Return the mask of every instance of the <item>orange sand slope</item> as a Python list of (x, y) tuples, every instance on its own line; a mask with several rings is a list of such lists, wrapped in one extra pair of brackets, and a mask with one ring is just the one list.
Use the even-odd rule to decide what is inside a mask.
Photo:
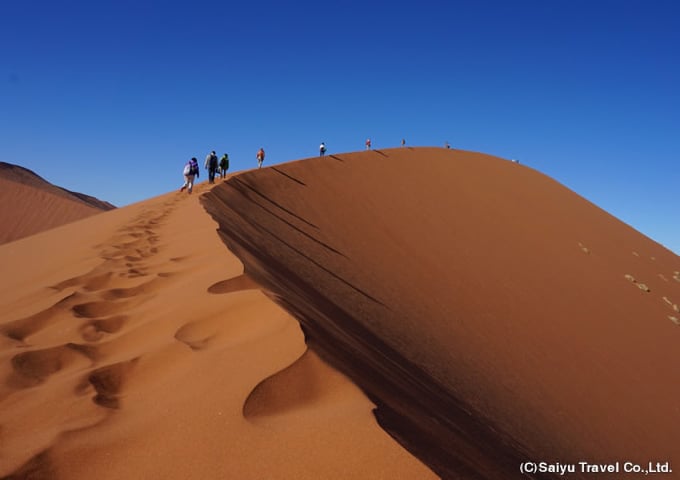
[(108, 210), (115, 208), (113, 205), (83, 194), (72, 192), (56, 186), (46, 181), (31, 171), (22, 167), (6, 163), (0, 161), (0, 226), (0, 244), (15, 240)]
[(522, 478), (518, 464), (523, 460), (554, 462), (670, 462), (680, 470), (679, 437), (680, 359), (680, 258), (551, 179), (527, 167), (486, 155), (432, 148), (402, 148), (308, 159), (239, 175), (203, 196), (205, 206), (219, 223), (223, 240), (244, 263), (247, 274), (266, 288), (277, 301), (300, 318), (308, 343), (326, 360), (352, 378), (378, 406), (376, 414), (382, 426), (444, 478)]
[(225, 249), (215, 231), (217, 226), (201, 206), (196, 195), (208, 187), (202, 183), (192, 195), (173, 193), (98, 215), (0, 246), (0, 388), (0, 478), (113, 479), (204, 479), (435, 478), (431, 471), (395, 442), (377, 424), (372, 413), (374, 406), (354, 385), (307, 350), (297, 321), (265, 296), (243, 272), (242, 263)]

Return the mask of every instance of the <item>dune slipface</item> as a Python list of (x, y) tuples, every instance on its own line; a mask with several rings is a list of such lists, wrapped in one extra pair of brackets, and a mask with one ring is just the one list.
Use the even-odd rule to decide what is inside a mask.
[[(203, 204), (219, 224), (222, 240), (244, 263), (246, 273), (300, 320), (308, 346), (354, 380), (377, 405), (375, 415), (382, 426), (443, 478), (524, 478), (519, 467), (522, 461), (546, 462), (552, 471), (556, 462), (576, 466), (572, 478), (590, 478), (578, 461), (606, 464), (666, 462), (680, 470), (678, 401), (680, 392), (677, 306), (680, 302), (680, 258), (553, 180), (529, 168), (487, 155), (430, 148), (405, 148), (331, 156), (295, 162), (238, 175), (203, 196)], [(558, 478), (557, 472), (534, 473), (531, 478)], [(620, 478), (620, 474), (603, 474), (597, 478)]]

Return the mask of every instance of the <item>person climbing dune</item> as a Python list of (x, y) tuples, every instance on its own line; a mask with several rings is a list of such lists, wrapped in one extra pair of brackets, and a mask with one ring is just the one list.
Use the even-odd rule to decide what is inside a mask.
[(223, 181), (224, 180), (229, 167), (229, 157), (227, 153), (224, 153), (219, 162), (220, 174), (220, 175)]
[(265, 152), (263, 148), (260, 148), (256, 156), (258, 164), (258, 168), (261, 168), (265, 158)]
[(218, 167), (218, 160), (215, 151), (210, 152), (206, 157), (204, 168), (208, 171), (208, 175), (209, 183), (214, 184), (215, 175)]
[(199, 168), (197, 159), (193, 156), (192, 159), (187, 162), (184, 167), (183, 173), (185, 180), (184, 184), (180, 187), (180, 192), (182, 192), (186, 189), (188, 189), (188, 194), (192, 193), (195, 178), (199, 178)]

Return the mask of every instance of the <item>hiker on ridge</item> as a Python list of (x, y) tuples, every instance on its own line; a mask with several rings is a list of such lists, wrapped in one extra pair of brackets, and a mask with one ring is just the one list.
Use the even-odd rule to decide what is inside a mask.
[(326, 147), (324, 142), (323, 141), (320, 145), (319, 150), (321, 158), (322, 157), (325, 155), (326, 151)]
[(208, 170), (209, 179), (209, 183), (214, 184), (215, 175), (218, 167), (218, 160), (215, 151), (213, 151), (207, 155), (206, 158), (204, 167)]
[(227, 153), (224, 153), (220, 160), (219, 165), (220, 171), (220, 175), (223, 180), (225, 179), (226, 174), (229, 167), (229, 158)]
[(371, 148), (371, 140), (372, 139), (368, 138), (365, 143), (366, 150), (370, 150)]
[(183, 172), (185, 181), (180, 189), (180, 193), (181, 192), (188, 188), (188, 193), (191, 195), (194, 183), (194, 179), (199, 177), (199, 166), (196, 158), (192, 156), (192, 159), (185, 164)]
[(262, 165), (265, 157), (265, 152), (263, 148), (260, 148), (256, 156), (258, 164), (258, 168), (261, 168)]

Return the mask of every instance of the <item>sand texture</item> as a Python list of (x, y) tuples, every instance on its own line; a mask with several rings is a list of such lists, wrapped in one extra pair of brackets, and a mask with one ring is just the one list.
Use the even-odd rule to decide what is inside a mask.
[[(482, 154), (439, 148), (404, 148), (313, 158), (241, 173), (213, 186), (201, 183), (191, 196), (177, 191), (0, 245), (0, 478), (99, 479), (475, 479), (562, 478), (551, 473), (524, 477), (519, 472), (520, 461), (671, 462), (679, 470), (680, 326), (680, 258), (553, 180), (525, 166)], [(573, 473), (569, 478), (594, 478)]]
[(380, 428), (372, 413), (374, 405), (357, 387), (306, 347), (298, 322), (261, 292), (257, 284), (244, 274), (241, 262), (224, 247), (216, 232), (216, 224), (200, 205), (198, 195), (207, 185), (198, 186), (192, 195), (173, 193), (78, 221), (1, 246), (0, 313), (0, 478), (67, 479), (202, 479), (437, 478), (430, 470)]
[(51, 184), (31, 171), (16, 165), (0, 162), (0, 244), (9, 242), (99, 213), (116, 208), (112, 205), (90, 196), (67, 190)]
[(376, 415), (382, 426), (444, 478), (520, 478), (519, 463), (523, 460), (555, 462), (675, 461), (680, 469), (677, 445), (680, 435), (680, 388), (677, 305), (680, 300), (680, 258), (550, 178), (527, 167), (486, 155), (432, 148), (402, 148), (308, 159), (241, 175), (203, 197), (206, 207), (219, 223), (222, 239), (244, 262), (246, 272), (301, 321), (308, 343), (326, 360), (354, 380), (378, 406)]

